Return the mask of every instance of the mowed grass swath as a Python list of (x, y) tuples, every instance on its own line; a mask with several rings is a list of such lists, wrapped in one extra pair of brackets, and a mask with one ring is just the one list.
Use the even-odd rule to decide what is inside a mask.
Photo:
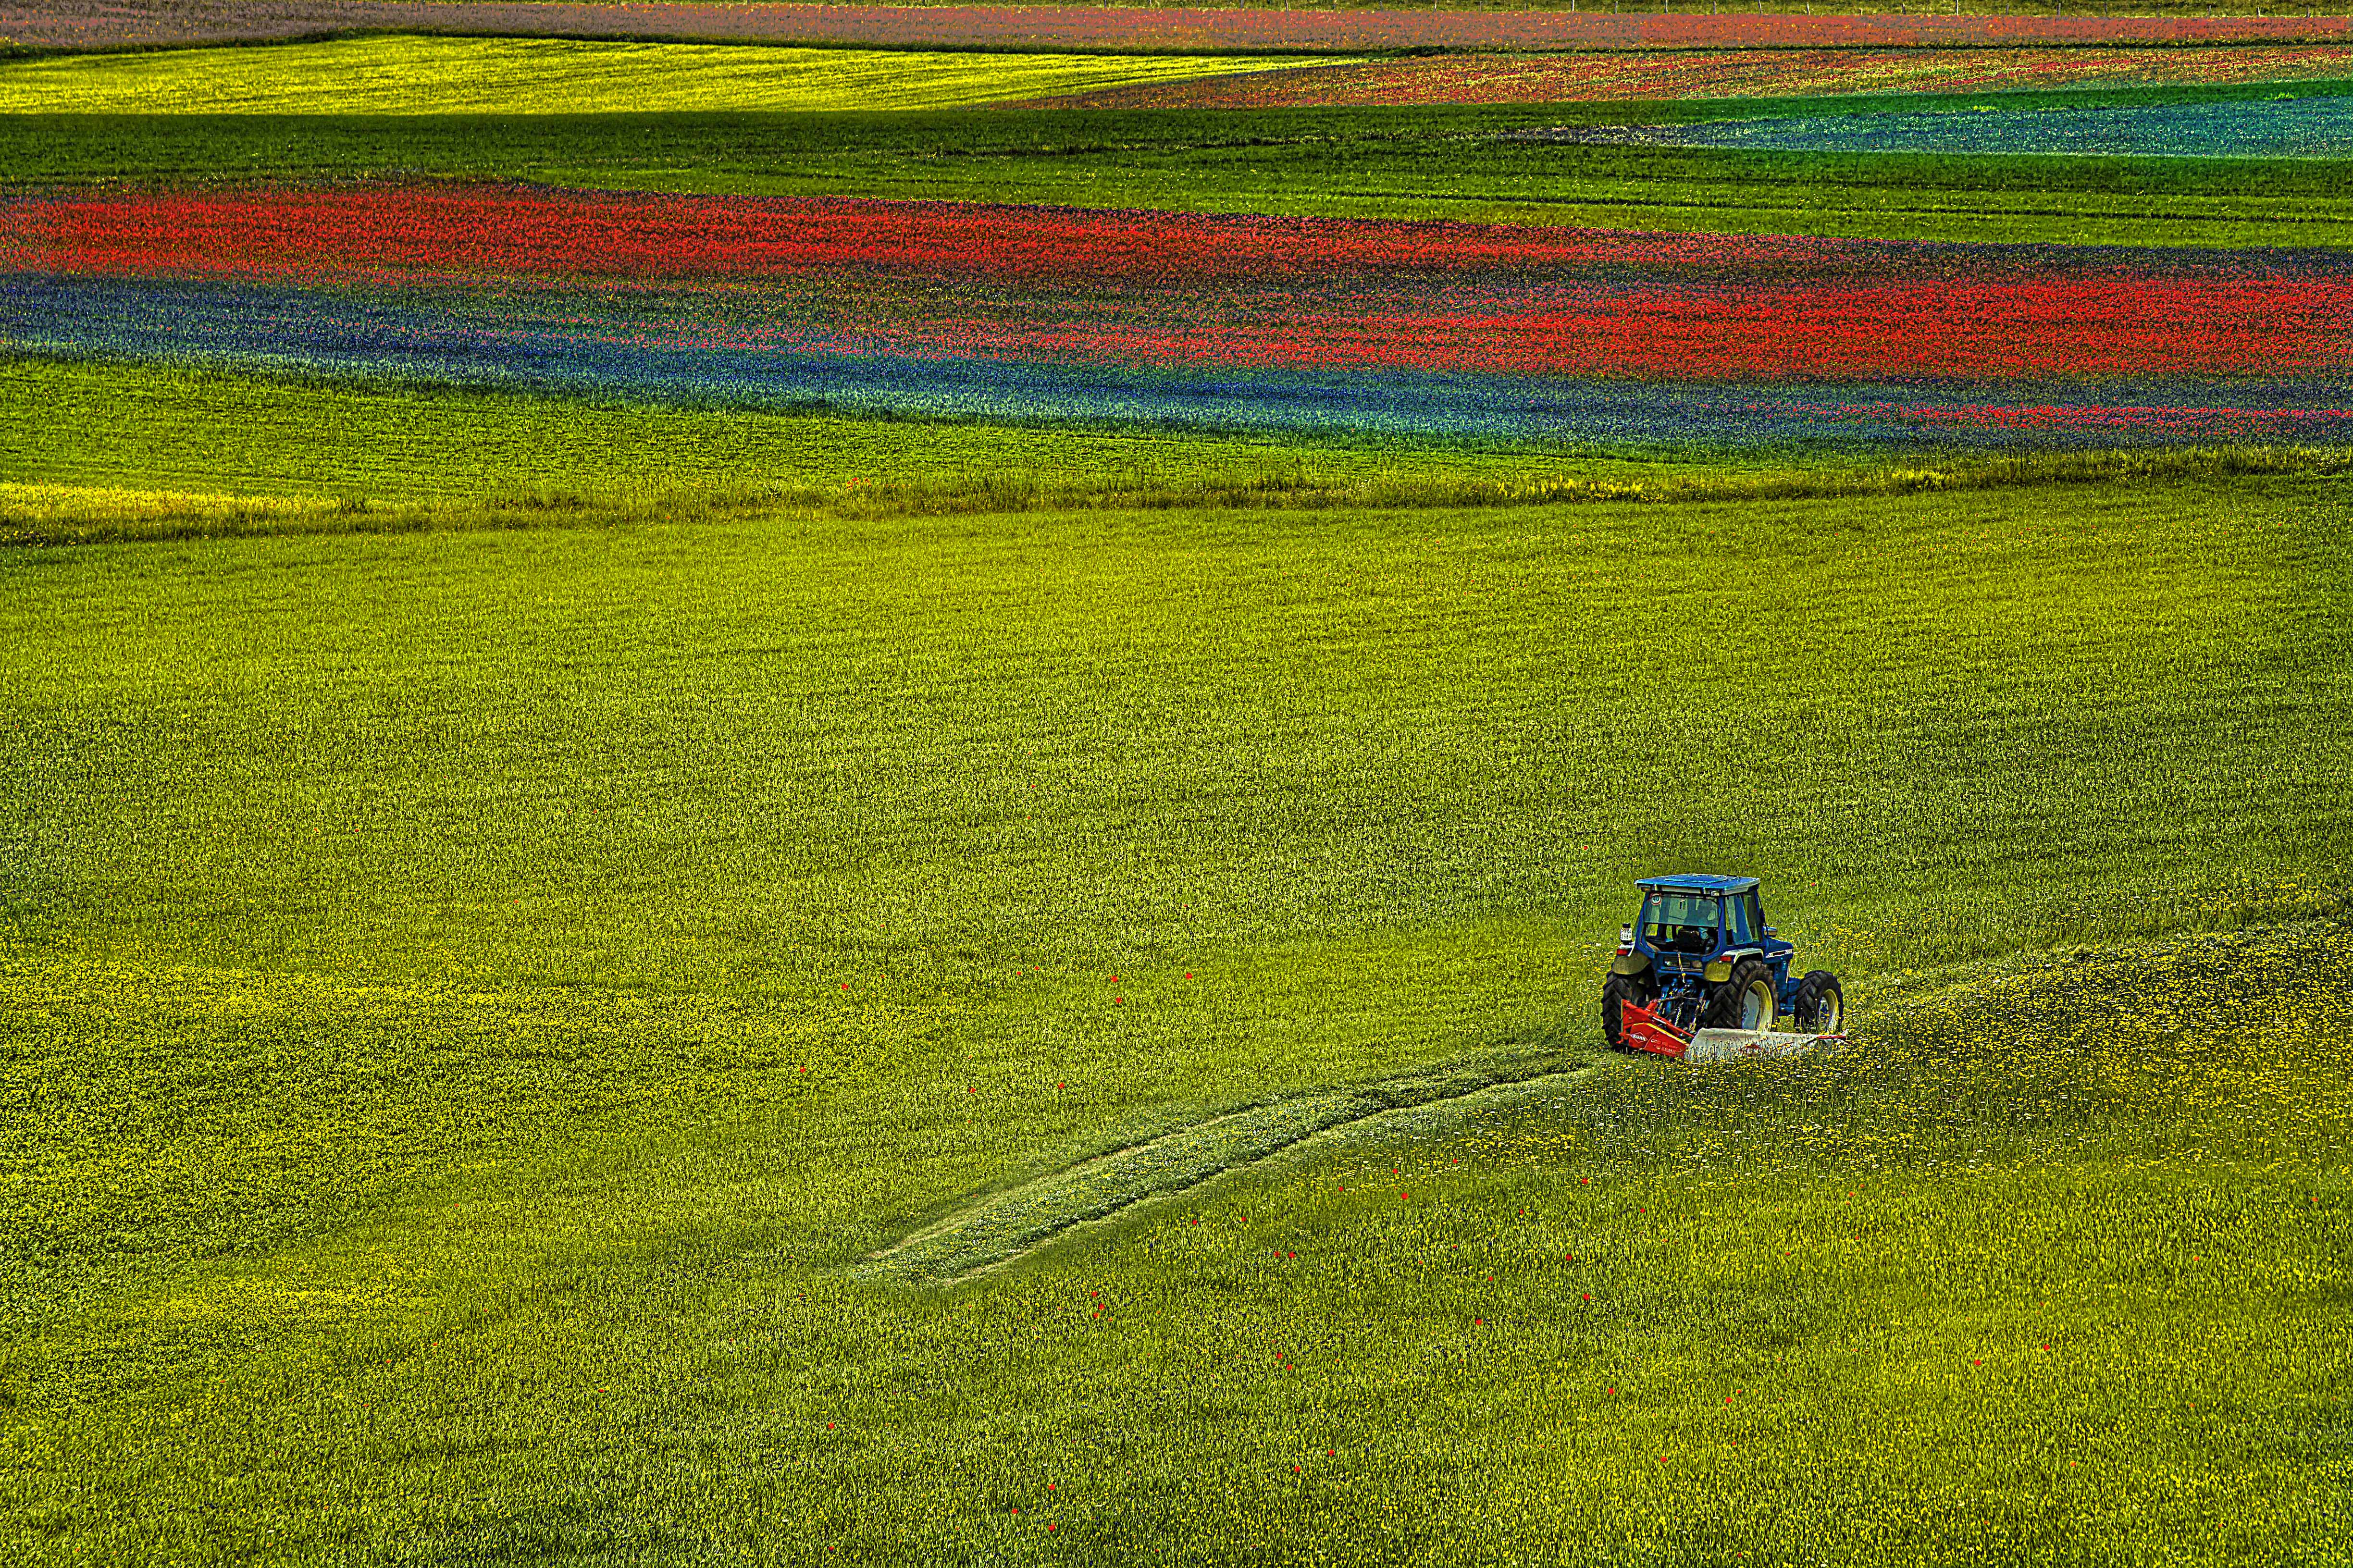
[[(713, 1542), (753, 1560), (1229, 1555), (1647, 1560), (1694, 1551), (2030, 1562), (2069, 1541), (2126, 1555), (2205, 1521), (2186, 1561), (2234, 1561), (2230, 1542), (2323, 1541), (2339, 1496), (2309, 1453), (2348, 1393), (2327, 1303), (2342, 1296), (2347, 1191), (2304, 1151), (2342, 1146), (2342, 993), (2296, 983), (2343, 961), (2341, 927), (2143, 948), (2169, 930), (2324, 919), (2342, 910), (2348, 705), (2341, 503), (2318, 481), (2072, 497), (2038, 492), (1817, 504), (1207, 520), (1197, 514), (780, 523), (24, 552), (10, 571), (8, 666), (11, 1047), (39, 1069), (16, 1140), (14, 1401), (13, 1556), (707, 1554)], [(1666, 859), (1757, 867), (1784, 929), (1855, 980), (1855, 1056), (1674, 1078), (1629, 1064), (1292, 1156), (941, 1297), (851, 1275), (850, 1265), (961, 1196), (1238, 1105), (1515, 1049), (1587, 1058), (1591, 986), (1632, 876)], [(1650, 658), (1717, 689), (1756, 657), (1711, 628), (1775, 595), (1811, 629), (1773, 648), (1780, 704), (1626, 708), (1619, 622), (1641, 617)], [(1692, 815), (1689, 795), (1754, 788), (1769, 768), (1778, 813)], [(1989, 956), (2083, 945), (2092, 964), (1971, 973)], [(1665, 574), (1704, 550), (1725, 567), (1697, 589)]]
[(393, 37), (229, 49), (57, 56), (0, 63), (0, 113), (331, 114), (527, 113), (930, 109), (1254, 68), (1249, 58), (891, 52), (542, 39)]

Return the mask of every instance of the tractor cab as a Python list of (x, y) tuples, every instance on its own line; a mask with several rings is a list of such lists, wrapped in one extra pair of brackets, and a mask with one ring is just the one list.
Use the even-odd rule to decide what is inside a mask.
[(1647, 955), (1652, 963), (1678, 970), (1702, 970), (1744, 953), (1754, 953), (1784, 973), (1795, 948), (1766, 926), (1757, 879), (1712, 876), (1649, 878), (1638, 883), (1645, 896), (1636, 924), (1621, 934), (1621, 949)]

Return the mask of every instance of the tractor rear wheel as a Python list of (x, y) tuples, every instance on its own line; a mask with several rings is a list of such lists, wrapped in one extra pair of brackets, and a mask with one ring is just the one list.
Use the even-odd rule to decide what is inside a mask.
[(1623, 1049), (1621, 1027), (1621, 1005), (1630, 1001), (1640, 1006), (1648, 1006), (1653, 996), (1649, 974), (1623, 975), (1613, 973), (1606, 977), (1601, 994), (1601, 1016), (1606, 1043), (1613, 1049)]
[(1760, 959), (1744, 958), (1735, 964), (1728, 978), (1710, 991), (1702, 1026), (1742, 1030), (1769, 1030), (1774, 1025), (1777, 1005), (1771, 971)]
[(1793, 999), (1792, 1010), (1797, 1029), (1805, 1034), (1837, 1034), (1843, 1025), (1842, 992), (1838, 978), (1829, 971), (1812, 971), (1804, 975)]

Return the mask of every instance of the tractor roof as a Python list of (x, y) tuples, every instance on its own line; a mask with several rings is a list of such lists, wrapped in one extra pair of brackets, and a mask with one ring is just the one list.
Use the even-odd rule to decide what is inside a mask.
[(1729, 895), (1750, 891), (1759, 887), (1759, 879), (1754, 877), (1736, 877), (1711, 874), (1677, 874), (1639, 879), (1637, 885), (1643, 889)]

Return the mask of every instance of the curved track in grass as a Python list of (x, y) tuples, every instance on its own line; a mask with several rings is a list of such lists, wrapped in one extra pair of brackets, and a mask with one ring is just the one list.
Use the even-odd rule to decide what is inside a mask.
[(1105, 1152), (1005, 1191), (978, 1195), (860, 1262), (857, 1272), (917, 1283), (949, 1284), (993, 1271), (1031, 1253), (1077, 1226), (1116, 1217), (1145, 1204), (1188, 1190), (1309, 1142), (1345, 1135), (1398, 1131), (1476, 1097), (1578, 1078), (1595, 1070), (1597, 1063), (1546, 1050), (1351, 1087), (1305, 1093), (1229, 1111), (1145, 1142)]

